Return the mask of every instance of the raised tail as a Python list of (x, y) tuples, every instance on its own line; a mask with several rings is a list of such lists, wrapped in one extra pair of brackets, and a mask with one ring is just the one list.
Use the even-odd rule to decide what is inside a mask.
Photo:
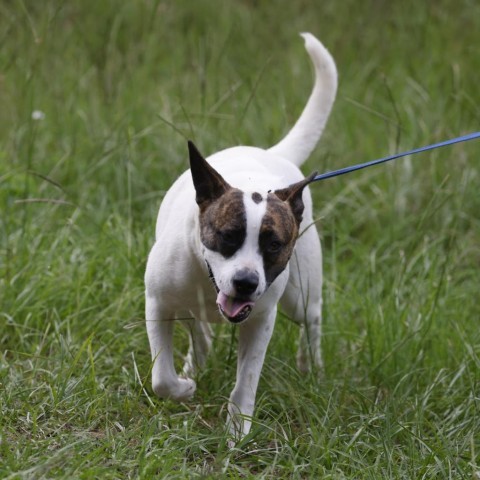
[(313, 90), (301, 115), (289, 133), (277, 144), (269, 149), (269, 151), (290, 161), (300, 167), (309, 156), (320, 138), (325, 126), (335, 99), (337, 87), (337, 72), (334, 60), (328, 51), (316, 37), (309, 33), (302, 33), (305, 43), (305, 48), (309, 54), (315, 70), (315, 82)]

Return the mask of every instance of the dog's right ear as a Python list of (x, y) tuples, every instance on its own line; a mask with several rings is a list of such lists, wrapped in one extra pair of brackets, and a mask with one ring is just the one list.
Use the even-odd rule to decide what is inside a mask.
[(196, 193), (196, 202), (202, 210), (210, 203), (220, 197), (230, 189), (231, 187), (215, 169), (206, 161), (192, 142), (188, 141), (189, 156), (190, 162), (190, 167), (194, 186)]
[(274, 191), (274, 194), (281, 200), (288, 203), (297, 222), (297, 225), (300, 225), (304, 209), (304, 205), (302, 197), (303, 191), (306, 186), (311, 183), (318, 174), (318, 172), (314, 172), (303, 180), (293, 184), (286, 188)]

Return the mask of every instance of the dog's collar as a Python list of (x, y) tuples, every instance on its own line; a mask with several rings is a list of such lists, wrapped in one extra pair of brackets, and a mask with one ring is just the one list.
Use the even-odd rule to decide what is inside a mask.
[(217, 293), (218, 294), (220, 290), (219, 289), (214, 276), (213, 272), (209, 263), (205, 259), (206, 267), (207, 265), (208, 275)]

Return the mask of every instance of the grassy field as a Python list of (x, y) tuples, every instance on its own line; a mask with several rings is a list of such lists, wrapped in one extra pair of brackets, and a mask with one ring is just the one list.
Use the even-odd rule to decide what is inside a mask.
[[(259, 387), (255, 422), (249, 440), (229, 451), (224, 433), (225, 407), (235, 375), (235, 330), (226, 325), (217, 328), (214, 353), (198, 380), (196, 397), (186, 405), (155, 399), (149, 383), (150, 358), (143, 318), (143, 275), (146, 257), (153, 240), (156, 212), (167, 187), (187, 166), (186, 138), (192, 138), (205, 154), (236, 144), (273, 145), (296, 120), (311, 90), (311, 69), (298, 32), (311, 31), (323, 41), (335, 57), (340, 75), (338, 100), (322, 141), (303, 171), (334, 169), (480, 129), (480, 3), (469, 0), (406, 1), (208, 1), (2, 0), (0, 10), (0, 479), (236, 478), (427, 479), (480, 479), (480, 142), (467, 143), (315, 184), (312, 188), (324, 251), (324, 379), (298, 375), (294, 363), (296, 327), (279, 316)], [(178, 329), (178, 356), (187, 343), (185, 333)]]

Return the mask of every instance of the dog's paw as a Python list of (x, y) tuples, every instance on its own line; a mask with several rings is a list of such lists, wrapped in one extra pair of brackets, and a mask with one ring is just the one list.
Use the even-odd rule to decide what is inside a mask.
[(243, 411), (236, 405), (230, 402), (228, 408), (228, 412), (226, 426), (230, 438), (228, 444), (230, 449), (242, 440), (245, 436), (249, 434), (251, 428), (252, 422), (253, 405), (249, 408), (247, 413), (245, 408)]
[(189, 399), (193, 396), (196, 389), (196, 383), (192, 379), (186, 378), (177, 378), (176, 381), (172, 382), (153, 381), (153, 391), (159, 398), (170, 399), (177, 401), (185, 401)]

